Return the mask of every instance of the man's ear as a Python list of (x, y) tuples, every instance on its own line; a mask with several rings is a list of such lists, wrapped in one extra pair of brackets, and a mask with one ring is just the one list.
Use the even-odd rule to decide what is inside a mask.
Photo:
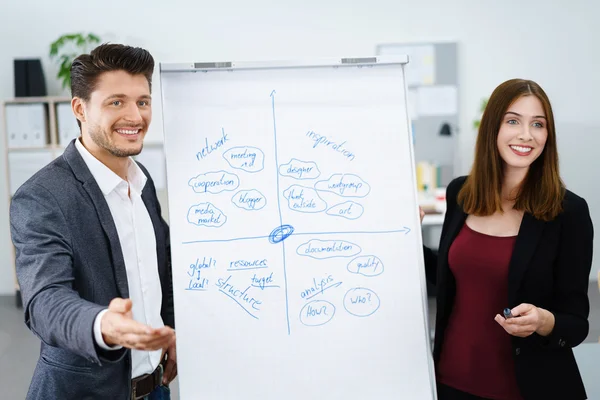
[(78, 97), (74, 97), (71, 102), (72, 109), (75, 116), (81, 123), (86, 122), (86, 119), (84, 105), (84, 101), (80, 98)]

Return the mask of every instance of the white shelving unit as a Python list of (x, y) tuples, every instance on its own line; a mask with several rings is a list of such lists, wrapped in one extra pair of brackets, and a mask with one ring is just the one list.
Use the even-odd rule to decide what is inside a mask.
[[(75, 118), (68, 119), (64, 113), (59, 119), (59, 111), (70, 106), (71, 98), (59, 97), (24, 97), (4, 101), (0, 110), (0, 122), (0, 131), (4, 137), (5, 142), (6, 178), (6, 189), (9, 196), (9, 203), (16, 190), (27, 179), (41, 168), (60, 155), (68, 143), (66, 139), (69, 137), (74, 138), (80, 133)], [(10, 260), (14, 276), (17, 304), (20, 305), (20, 293), (15, 270), (15, 251), (11, 242), (11, 255)]]

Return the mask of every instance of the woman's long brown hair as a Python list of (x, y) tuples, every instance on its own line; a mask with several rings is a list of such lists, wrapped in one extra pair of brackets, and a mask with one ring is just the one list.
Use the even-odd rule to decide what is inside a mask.
[(522, 96), (534, 95), (541, 101), (547, 121), (546, 127), (548, 135), (545, 146), (541, 154), (531, 165), (516, 195), (514, 208), (532, 214), (535, 218), (546, 221), (554, 219), (562, 210), (562, 203), (565, 192), (564, 184), (560, 177), (555, 127), (553, 114), (550, 102), (545, 92), (537, 83), (529, 80), (513, 79), (503, 83), (494, 90), (483, 113), (476, 143), (474, 163), (470, 173), (458, 196), (458, 201), (466, 213), (481, 216), (491, 215), (498, 211), (502, 213), (502, 200), (501, 196), (503, 177), (503, 161), (498, 150), (497, 137), (504, 115), (512, 103)]

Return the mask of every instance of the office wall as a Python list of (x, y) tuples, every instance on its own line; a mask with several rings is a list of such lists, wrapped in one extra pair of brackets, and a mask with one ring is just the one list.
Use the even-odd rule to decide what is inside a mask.
[[(470, 123), (478, 113), (479, 101), (504, 80), (515, 77), (535, 79), (546, 89), (554, 105), (561, 144), (569, 148), (563, 159), (566, 182), (576, 191), (588, 199), (600, 227), (600, 198), (593, 175), (600, 118), (596, 94), (600, 88), (600, 75), (596, 70), (600, 62), (600, 53), (595, 51), (600, 31), (596, 16), (600, 14), (600, 3), (593, 1), (548, 2), (540, 0), (491, 2), (430, 0), (415, 1), (411, 0), (307, 0), (299, 2), (267, 0), (193, 1), (172, 0), (79, 2), (75, 3), (65, 0), (3, 0), (0, 4), (0, 98), (5, 99), (13, 96), (12, 59), (18, 57), (42, 57), (50, 94), (60, 94), (59, 83), (53, 79), (57, 68), (47, 59), (49, 44), (64, 32), (95, 32), (107, 40), (145, 46), (162, 62), (279, 59), (292, 59), (373, 54), (377, 43), (456, 40), (459, 44), (460, 116), (459, 152), (463, 155), (457, 172), (466, 173), (472, 161), (472, 152), (475, 136)], [(0, 256), (10, 255), (7, 194), (3, 184), (0, 188)], [(0, 294), (13, 293), (13, 281), (9, 263), (0, 262)], [(162, 141), (158, 107), (148, 141)], [(4, 141), (0, 143), (0, 176), (5, 177)]]

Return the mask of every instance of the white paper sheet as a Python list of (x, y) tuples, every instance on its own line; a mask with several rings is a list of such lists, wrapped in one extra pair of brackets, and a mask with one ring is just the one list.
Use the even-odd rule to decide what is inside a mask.
[(458, 113), (457, 94), (457, 87), (453, 85), (447, 85), (445, 86), (423, 86), (418, 89), (417, 112), (420, 116), (442, 116), (455, 115)]
[(379, 48), (380, 55), (397, 55), (406, 54), (409, 58), (409, 62), (405, 68), (406, 81), (408, 86), (425, 85), (431, 85), (435, 83), (435, 49), (433, 45), (386, 45)]

